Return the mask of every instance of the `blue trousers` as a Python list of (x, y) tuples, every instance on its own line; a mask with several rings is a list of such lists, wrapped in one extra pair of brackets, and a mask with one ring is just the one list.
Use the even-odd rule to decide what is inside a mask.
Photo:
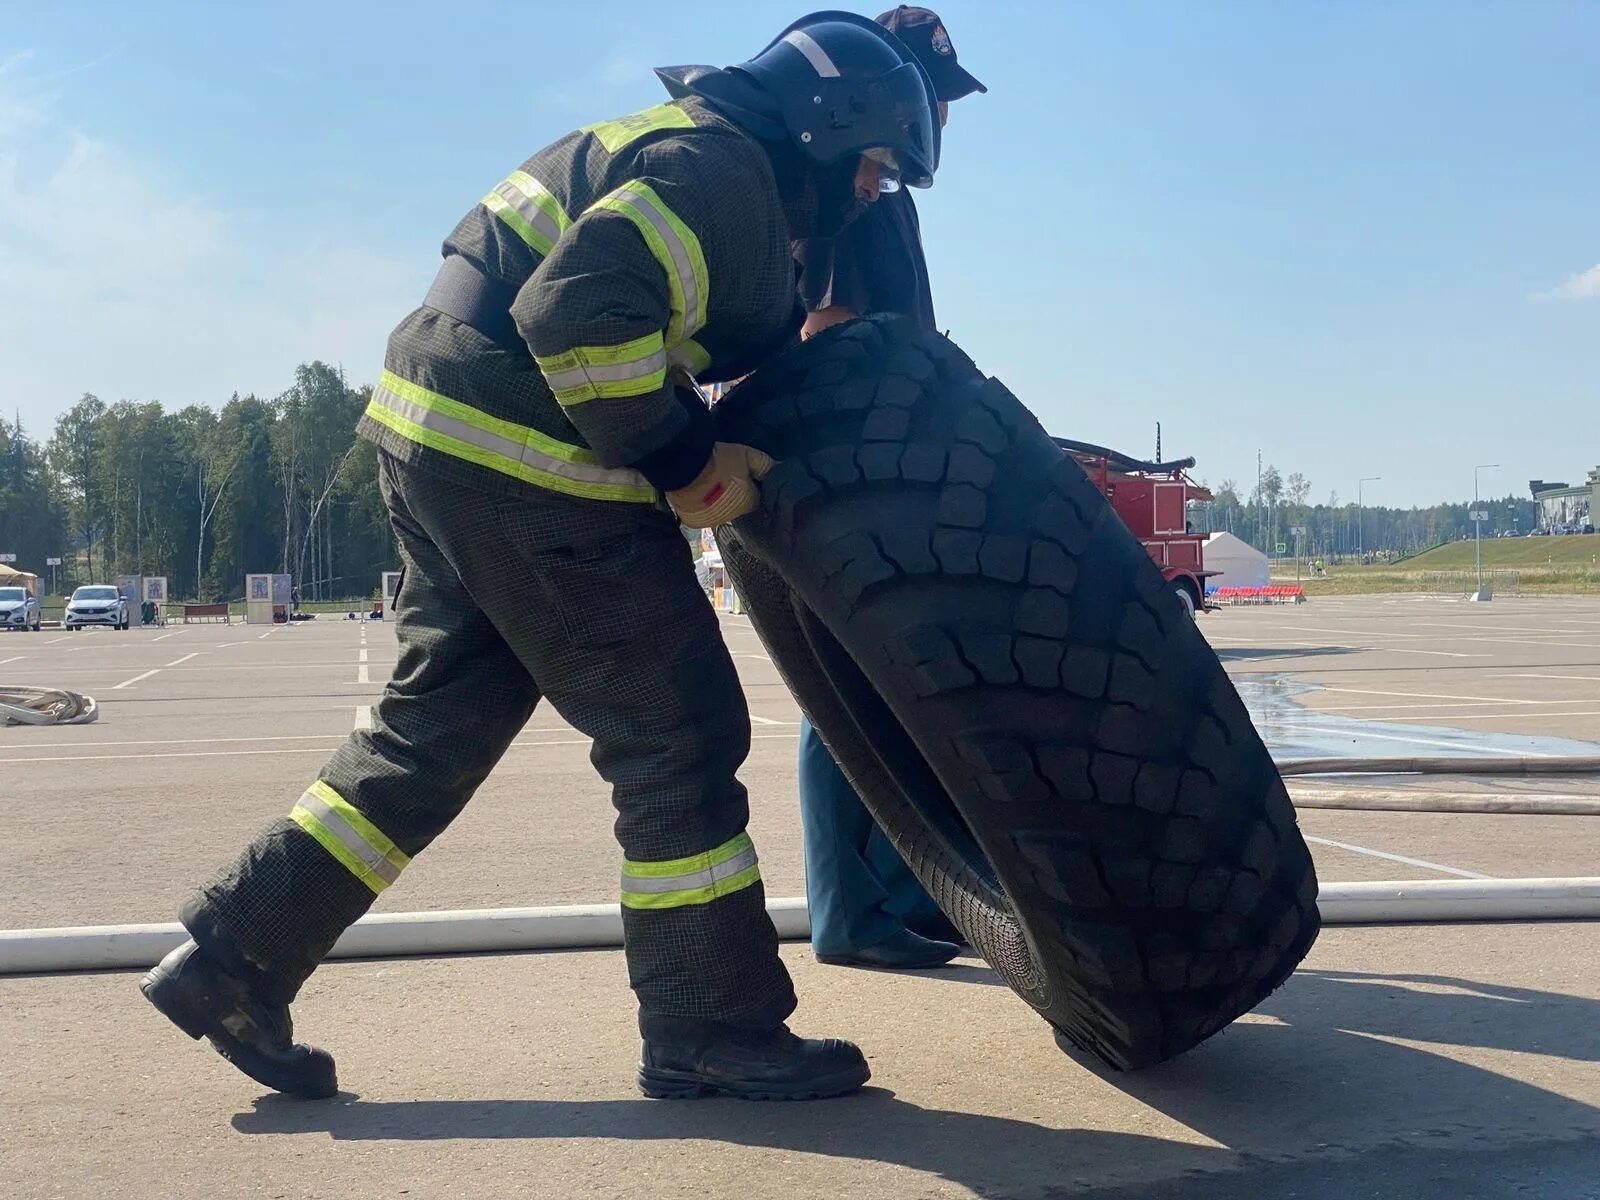
[(799, 786), (812, 940), (816, 954), (847, 955), (890, 938), (905, 928), (907, 919), (939, 921), (943, 913), (908, 868), (849, 783), (809, 721), (802, 719), (799, 747)]

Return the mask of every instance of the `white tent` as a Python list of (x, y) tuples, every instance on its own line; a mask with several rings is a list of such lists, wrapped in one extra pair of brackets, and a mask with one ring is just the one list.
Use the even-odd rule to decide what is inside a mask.
[(1266, 555), (1230, 533), (1220, 532), (1209, 535), (1204, 546), (1204, 566), (1207, 571), (1222, 574), (1209, 575), (1205, 581), (1206, 587), (1264, 587), (1270, 583), (1269, 559)]

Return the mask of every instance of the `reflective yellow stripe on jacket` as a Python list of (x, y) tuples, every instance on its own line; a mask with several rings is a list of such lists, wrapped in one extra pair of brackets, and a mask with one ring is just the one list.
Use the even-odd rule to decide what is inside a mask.
[(290, 819), (311, 836), (338, 861), (375, 893), (380, 893), (393, 883), (410, 860), (388, 837), (326, 783), (318, 781), (305, 792), (290, 813)]
[(591, 499), (653, 504), (658, 493), (638, 471), (602, 467), (591, 451), (559, 441), (535, 429), (496, 418), (473, 407), (431, 391), (384, 370), (365, 415), (413, 442), (558, 492)]
[(604, 397), (623, 398), (647, 394), (661, 388), (665, 383), (667, 360), (662, 333), (656, 332), (619, 345), (596, 347), (576, 347), (558, 355), (536, 358), (536, 362), (559, 403), (569, 406)]
[(669, 352), (705, 326), (709, 291), (708, 269), (698, 237), (666, 204), (648, 184), (635, 180), (624, 184), (596, 202), (590, 210), (601, 209), (618, 212), (633, 223), (666, 274), (670, 295), (671, 317), (665, 333), (665, 344)]
[(657, 130), (690, 128), (694, 127), (694, 120), (684, 109), (669, 103), (664, 103), (618, 119), (604, 121), (581, 127), (580, 132), (592, 134), (600, 141), (608, 153), (615, 154), (628, 144), (646, 134)]
[(657, 862), (623, 861), (620, 904), (631, 909), (664, 909), (704, 904), (749, 887), (761, 879), (756, 851), (748, 835), (743, 832), (714, 849), (681, 859)]
[(515, 232), (539, 255), (545, 256), (572, 222), (557, 198), (534, 177), (519, 169), (513, 172), (485, 196), (482, 203)]

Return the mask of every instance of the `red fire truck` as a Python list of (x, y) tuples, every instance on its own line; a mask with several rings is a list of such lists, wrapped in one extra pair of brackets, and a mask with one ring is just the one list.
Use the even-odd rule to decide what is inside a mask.
[(1170, 462), (1147, 462), (1101, 446), (1059, 438), (1053, 439), (1077, 461), (1110, 502), (1112, 508), (1143, 545), (1191, 615), (1204, 608), (1204, 579), (1211, 573), (1204, 569), (1203, 546), (1206, 534), (1194, 532), (1187, 516), (1189, 501), (1211, 501), (1209, 490), (1191, 480), (1186, 472), (1196, 464), (1192, 457)]

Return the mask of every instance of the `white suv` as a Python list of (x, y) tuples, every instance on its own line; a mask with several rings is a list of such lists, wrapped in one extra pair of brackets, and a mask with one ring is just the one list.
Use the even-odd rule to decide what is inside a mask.
[(41, 609), (38, 601), (26, 588), (13, 586), (0, 587), (0, 629), (14, 629), (38, 631), (41, 626)]
[(67, 604), (64, 624), (69, 631), (92, 625), (101, 625), (124, 630), (129, 629), (129, 618), (126, 600), (116, 587), (105, 585), (86, 585), (76, 589)]

